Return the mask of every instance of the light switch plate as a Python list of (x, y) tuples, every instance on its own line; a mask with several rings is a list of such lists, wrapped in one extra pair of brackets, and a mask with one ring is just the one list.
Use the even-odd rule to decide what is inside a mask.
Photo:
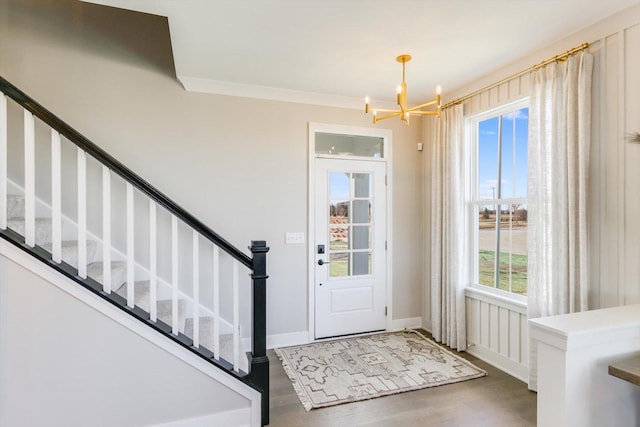
[(285, 244), (304, 244), (304, 232), (286, 232), (285, 235)]

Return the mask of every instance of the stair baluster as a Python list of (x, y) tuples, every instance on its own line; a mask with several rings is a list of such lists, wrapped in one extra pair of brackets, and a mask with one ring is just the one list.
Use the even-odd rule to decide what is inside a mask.
[(8, 203), (7, 202), (7, 140), (8, 136), (7, 119), (7, 97), (0, 91), (0, 229), (5, 230), (7, 226)]
[(213, 306), (213, 351), (215, 360), (220, 358), (220, 342), (219, 338), (220, 334), (220, 303), (219, 305), (220, 297), (220, 279), (219, 274), (220, 270), (219, 265), (219, 247), (215, 245), (213, 247), (213, 299), (214, 297)]
[(25, 220), (24, 230), (25, 244), (30, 247), (34, 247), (36, 242), (35, 235), (35, 127), (34, 116), (28, 111), (24, 109), (24, 149), (25, 175), (24, 179), (25, 191), (25, 213), (24, 222)]
[(135, 304), (135, 288), (134, 284), (135, 278), (135, 252), (134, 243), (135, 239), (134, 218), (134, 196), (133, 187), (130, 183), (126, 183), (126, 207), (127, 213), (126, 217), (127, 249), (127, 272), (126, 276), (127, 296), (127, 305), (131, 308), (133, 308)]
[(87, 279), (87, 215), (86, 208), (87, 204), (86, 181), (86, 153), (78, 147), (77, 154), (77, 191), (78, 217), (77, 221), (78, 227), (77, 241), (78, 245), (78, 267), (78, 276), (83, 279)]
[(233, 367), (236, 372), (239, 372), (240, 334), (239, 311), (239, 279), (238, 264), (236, 260), (233, 260)]
[(149, 214), (150, 258), (149, 262), (150, 276), (150, 318), (154, 323), (157, 319), (157, 299), (158, 301), (157, 292), (157, 222), (156, 203), (152, 200), (150, 200), (149, 207)]
[(62, 210), (61, 163), (61, 138), (58, 132), (53, 129), (51, 131), (51, 180), (52, 232), (52, 260), (58, 264), (62, 262)]
[(172, 239), (172, 250), (171, 254), (172, 262), (172, 318), (171, 322), (173, 335), (177, 335), (179, 331), (178, 320), (179, 322), (178, 313), (178, 290), (179, 286), (178, 283), (179, 279), (178, 260), (178, 222), (176, 216), (172, 214), (172, 223), (171, 227)]
[(106, 166), (102, 166), (102, 210), (103, 220), (102, 224), (103, 230), (103, 236), (102, 234), (103, 244), (102, 254), (103, 260), (103, 279), (102, 281), (104, 293), (110, 294), (112, 290), (112, 279), (111, 275), (112, 269), (112, 261), (111, 252), (112, 248), (111, 237), (111, 174), (109, 170)]
[(193, 229), (192, 234), (193, 249), (192, 247), (192, 262), (193, 270), (192, 274), (193, 278), (193, 335), (192, 339), (194, 347), (199, 347), (200, 343), (200, 310), (199, 267), (199, 234)]

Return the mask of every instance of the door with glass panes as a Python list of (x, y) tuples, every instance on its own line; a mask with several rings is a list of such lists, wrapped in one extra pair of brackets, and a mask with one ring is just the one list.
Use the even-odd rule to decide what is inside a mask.
[(385, 180), (386, 162), (373, 160), (369, 161), (338, 159), (316, 159), (316, 168), (315, 281), (315, 337), (320, 338), (382, 330), (386, 329), (386, 256), (385, 252), (386, 228), (386, 197)]

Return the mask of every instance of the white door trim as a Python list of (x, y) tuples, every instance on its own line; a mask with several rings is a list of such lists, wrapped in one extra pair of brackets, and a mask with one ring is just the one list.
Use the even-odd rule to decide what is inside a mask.
[[(317, 123), (310, 122), (308, 137), (309, 142), (308, 161), (308, 230), (307, 234), (308, 256), (308, 330), (309, 342), (315, 342), (315, 289), (314, 270), (313, 266), (315, 261), (315, 215), (316, 209), (315, 196), (315, 132), (378, 137), (384, 138), (383, 150), (383, 158), (375, 160), (386, 162), (387, 175), (386, 198), (387, 207), (386, 216), (387, 249), (386, 254), (386, 295), (387, 307), (386, 330), (392, 330), (393, 309), (392, 298), (393, 285), (392, 276), (393, 270), (392, 255), (393, 251), (392, 214), (392, 185), (393, 181), (392, 160), (392, 131), (388, 129), (361, 127)], [(347, 158), (340, 156), (330, 156), (336, 158)], [(367, 158), (357, 158), (362, 161)]]

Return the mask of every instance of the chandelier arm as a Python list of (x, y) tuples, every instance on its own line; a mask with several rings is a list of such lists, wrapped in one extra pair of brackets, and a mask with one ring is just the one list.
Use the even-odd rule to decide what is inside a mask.
[(432, 110), (428, 111), (410, 111), (410, 115), (440, 115), (440, 111), (438, 110)]
[(437, 99), (417, 106), (411, 107), (413, 108), (408, 109), (408, 112), (412, 112), (419, 109), (434, 105), (438, 105)]
[(374, 123), (383, 120), (393, 117), (401, 115), (401, 111), (397, 111), (383, 116), (377, 117), (379, 116), (374, 116)]
[(392, 112), (401, 113), (401, 110), (389, 109), (382, 109), (372, 108), (370, 109), (376, 112)]

